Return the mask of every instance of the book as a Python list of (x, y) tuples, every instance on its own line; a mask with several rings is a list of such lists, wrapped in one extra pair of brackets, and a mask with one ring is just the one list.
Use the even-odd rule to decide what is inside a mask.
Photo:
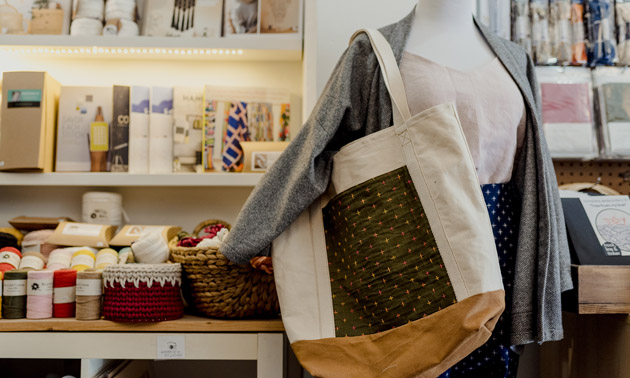
[(173, 88), (157, 87), (151, 88), (151, 105), (150, 120), (149, 143), (149, 173), (154, 174), (159, 174), (172, 173), (173, 169)]
[(149, 173), (149, 131), (150, 121), (149, 117), (150, 109), (150, 87), (133, 86), (130, 90), (130, 101), (131, 105), (130, 112), (129, 137), (129, 165), (128, 169), (129, 173), (140, 174), (144, 174)]
[(298, 0), (260, 0), (261, 14), (261, 25), (260, 29), (261, 33), (298, 33), (300, 28), (300, 7), (302, 2)]
[(259, 32), (258, 13), (259, 15), (258, 0), (225, 0), (223, 33), (225, 36), (239, 34), (255, 34)]
[(150, 36), (172, 36), (195, 37), (221, 37), (221, 23), (223, 11), (223, 0), (198, 0), (194, 1), (174, 0), (152, 0), (146, 2), (143, 19), (143, 35)]
[(129, 164), (129, 134), (130, 112), (130, 87), (126, 86), (113, 86), (113, 118), (111, 130), (111, 144), (109, 160), (110, 164), (110, 171), (115, 172), (128, 172)]
[(61, 88), (61, 93), (59, 103), (56, 156), (56, 172), (89, 172), (91, 168), (89, 133), (90, 133), (90, 126), (95, 120), (99, 106), (102, 110), (103, 122), (109, 124), (112, 119), (112, 110), (113, 97), (112, 87), (72, 87), (66, 86)]
[(202, 131), (203, 115), (203, 88), (192, 88), (174, 87), (173, 114), (174, 123), (173, 140), (173, 168), (174, 172), (195, 172), (197, 165), (201, 166)]

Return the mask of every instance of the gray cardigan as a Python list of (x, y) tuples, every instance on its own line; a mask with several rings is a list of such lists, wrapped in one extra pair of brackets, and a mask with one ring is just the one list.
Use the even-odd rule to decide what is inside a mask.
[[(308, 120), (284, 153), (256, 187), (241, 211), (221, 252), (229, 259), (238, 263), (247, 263), (252, 257), (262, 254), (268, 255), (271, 242), (278, 236), (318, 197), (327, 189), (332, 169), (332, 158), (343, 145), (364, 136), (390, 126), (392, 122), (391, 102), (368, 38), (364, 33), (356, 39), (341, 57), (318, 102)], [(558, 340), (563, 337), (561, 305), (561, 293), (572, 288), (570, 273), (569, 251), (564, 222), (553, 166), (541, 128), (540, 107), (534, 65), (523, 49), (510, 41), (503, 40), (478, 23), (480, 30), (495, 53), (509, 72), (522, 92), (527, 112), (526, 134), (521, 154), (516, 159), (513, 181), (516, 185), (522, 198), (522, 209), (512, 304), (512, 345)], [(399, 22), (385, 27), (380, 30), (391, 45), (399, 64), (414, 17), (414, 12)]]

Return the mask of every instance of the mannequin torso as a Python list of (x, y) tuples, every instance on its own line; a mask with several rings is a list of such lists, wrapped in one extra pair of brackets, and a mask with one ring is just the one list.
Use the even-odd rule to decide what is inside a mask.
[(472, 70), (482, 66), (494, 59), (495, 55), (476, 26), (472, 17), (474, 4), (474, 0), (419, 0), (416, 11), (416, 16), (405, 48), (407, 52), (418, 55), (448, 67), (464, 71)]

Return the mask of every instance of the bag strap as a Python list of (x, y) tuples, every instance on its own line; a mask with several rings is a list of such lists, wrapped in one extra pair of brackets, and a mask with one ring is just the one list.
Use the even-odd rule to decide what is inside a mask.
[(409, 108), (402, 78), (396, 59), (390, 45), (383, 35), (377, 29), (360, 29), (351, 37), (351, 42), (359, 35), (363, 33), (367, 34), (370, 40), (371, 44), (379, 63), (382, 75), (392, 101), (395, 125), (399, 119), (406, 122), (411, 118), (411, 114)]

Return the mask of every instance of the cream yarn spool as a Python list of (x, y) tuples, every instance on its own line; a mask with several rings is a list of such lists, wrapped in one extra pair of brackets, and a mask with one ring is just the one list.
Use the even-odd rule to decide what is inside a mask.
[(81, 19), (76, 19), (72, 22), (70, 30), (70, 34), (73, 36), (92, 36), (101, 35), (102, 29), (102, 22), (98, 20), (87, 18), (79, 18)]
[(132, 244), (131, 247), (136, 261), (145, 264), (158, 264), (166, 262), (170, 255), (170, 250), (166, 241), (160, 232), (150, 231), (148, 232), (143, 232), (139, 239)]
[(95, 264), (95, 255), (94, 250), (90, 249), (86, 247), (74, 252), (72, 259), (71, 265), (71, 269), (74, 269), (80, 272), (87, 269), (93, 269)]
[(103, 20), (104, 8), (105, 7), (104, 0), (78, 0), (76, 14), (75, 18), (80, 19), (84, 18), (97, 20), (101, 21)]
[(106, 248), (101, 250), (97, 253), (96, 257), (95, 270), (101, 270), (110, 265), (117, 264), (118, 262), (118, 254), (114, 249)]
[(73, 250), (67, 248), (65, 249), (57, 249), (51, 252), (48, 262), (47, 269), (53, 271), (64, 269), (69, 269), (71, 265), (71, 262), (73, 254)]
[(45, 266), (45, 259), (44, 255), (39, 252), (32, 251), (24, 253), (20, 262), (19, 269), (26, 270), (42, 270)]
[(105, 18), (107, 21), (115, 19), (134, 21), (135, 17), (136, 4), (135, 0), (108, 0), (105, 6)]
[(121, 19), (120, 22), (120, 28), (118, 32), (118, 36), (137, 36), (140, 34), (139, 31), (139, 27), (137, 23), (129, 20)]
[(121, 226), (123, 221), (122, 195), (116, 193), (102, 192), (88, 192), (83, 195), (83, 206), (82, 217), (84, 223), (103, 224)]

